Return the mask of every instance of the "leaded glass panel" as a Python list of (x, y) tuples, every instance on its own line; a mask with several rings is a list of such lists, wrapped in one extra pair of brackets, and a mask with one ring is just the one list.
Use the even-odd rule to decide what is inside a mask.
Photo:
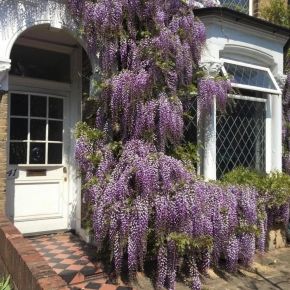
[(225, 62), (224, 67), (228, 75), (232, 77), (232, 81), (233, 85), (236, 84), (234, 83), (239, 84), (267, 89), (275, 90), (277, 89), (270, 76), (268, 71), (250, 67), (234, 64)]
[(236, 167), (241, 166), (247, 167), (261, 171), (265, 171), (265, 102), (261, 102), (238, 99), (233, 99), (227, 106), (226, 111), (218, 114), (217, 117), (217, 152), (216, 156), (217, 162), (217, 177), (219, 178)]
[(231, 9), (234, 10), (245, 13), (245, 14), (249, 14), (249, 0), (220, 0), (220, 3), (222, 7), (226, 7)]

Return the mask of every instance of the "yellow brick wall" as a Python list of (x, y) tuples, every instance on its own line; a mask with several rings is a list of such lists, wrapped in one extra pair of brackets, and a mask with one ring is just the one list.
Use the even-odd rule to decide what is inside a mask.
[(1, 92), (0, 90), (0, 214), (5, 212), (6, 189), (6, 175), (7, 161), (6, 163), (7, 158), (6, 156), (7, 132), (8, 100), (8, 93), (6, 92)]

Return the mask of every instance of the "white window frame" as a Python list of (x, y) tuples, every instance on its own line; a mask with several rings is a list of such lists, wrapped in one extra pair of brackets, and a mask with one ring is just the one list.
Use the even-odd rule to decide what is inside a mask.
[[(17, 164), (16, 166), (23, 167), (48, 167), (63, 166), (64, 162), (64, 126), (65, 98), (61, 96), (57, 95), (38, 93), (33, 93), (25, 91), (9, 91), (9, 99), (8, 108), (9, 112), (8, 125), (8, 137), (7, 156), (9, 167), (10, 165), (10, 142), (19, 143), (27, 143), (26, 163), (21, 164)], [(16, 140), (10, 139), (10, 124), (11, 118), (24, 118), (28, 120), (28, 135), (26, 140)], [(11, 115), (11, 94), (23, 94), (28, 96), (28, 116), (17, 116)], [(30, 108), (31, 96), (40, 96), (46, 98), (46, 117), (30, 117)], [(41, 120), (46, 120), (45, 140), (31, 140), (30, 135), (30, 119)], [(45, 144), (45, 163), (35, 164), (30, 163), (30, 143), (41, 143)], [(62, 136), (63, 141), (48, 141), (48, 127), (49, 121), (57, 121), (62, 122), (63, 129)], [(49, 105), (48, 107), (50, 97), (60, 99), (63, 101), (63, 118), (61, 119), (49, 118)], [(48, 144), (62, 144), (62, 162), (56, 164), (48, 163)]]
[[(256, 86), (247, 85), (231, 82), (232, 87), (237, 88), (252, 90), (257, 91), (273, 94), (280, 95), (282, 94), (281, 90), (278, 85), (270, 69), (266, 67), (250, 64), (233, 60), (226, 59), (221, 57), (221, 61), (224, 65), (224, 63), (228, 63), (245, 67), (247, 67), (259, 70), (266, 71), (273, 83), (276, 88), (275, 90)], [(229, 77), (229, 76), (223, 64), (221, 70), (223, 71), (222, 72), (225, 77)]]
[[(216, 61), (220, 63), (226, 62), (258, 69), (261, 69), (268, 72), (277, 90), (273, 90), (264, 88), (245, 85), (233, 84), (232, 82), (232, 87), (238, 87), (244, 89), (259, 91), (265, 93), (265, 99), (258, 98), (257, 100), (265, 102), (266, 107), (265, 142), (265, 171), (268, 173), (272, 171), (282, 171), (282, 113), (282, 93), (270, 69), (265, 67), (224, 58), (221, 58)], [(203, 132), (207, 132), (207, 138), (203, 139), (203, 133), (199, 133), (198, 142), (203, 143), (203, 150), (201, 150), (201, 162), (202, 174), (206, 180), (216, 180), (216, 155), (216, 103), (215, 99), (208, 113), (202, 118), (206, 121), (197, 129)], [(246, 96), (242, 96), (238, 94), (232, 94), (232, 97), (247, 100), (255, 100), (255, 97)], [(222, 65), (222, 69), (220, 70), (226, 77), (227, 75)]]

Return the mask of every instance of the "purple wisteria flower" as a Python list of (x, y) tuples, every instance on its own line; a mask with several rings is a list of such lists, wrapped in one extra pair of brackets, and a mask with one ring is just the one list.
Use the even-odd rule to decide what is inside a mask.
[[(130, 278), (134, 279), (137, 271), (142, 270), (148, 246), (153, 244), (157, 262), (156, 289), (174, 289), (180, 260), (188, 262), (192, 288), (197, 290), (201, 288), (200, 275), (212, 265), (218, 266), (225, 259), (227, 270), (236, 271), (239, 262), (248, 265), (252, 260), (257, 244), (262, 250), (265, 239), (267, 222), (258, 220), (257, 206), (258, 202), (257, 194), (252, 188), (230, 187), (207, 183), (198, 179), (186, 166), (183, 162), (167, 154), (169, 146), (174, 147), (182, 140), (184, 123), (183, 121), (184, 109), (180, 98), (189, 93), (193, 83), (197, 84), (199, 102), (204, 110), (209, 109), (215, 97), (220, 108), (225, 106), (230, 86), (228, 81), (203, 78), (197, 82), (196, 77), (199, 67), (200, 55), (206, 39), (204, 25), (194, 17), (191, 7), (181, 0), (122, 0), (118, 1), (108, 0), (91, 1), (87, 0), (68, 0), (68, 6), (78, 25), (91, 54), (97, 54), (100, 74), (97, 85), (100, 93), (95, 98), (97, 105), (95, 120), (87, 132), (83, 132), (76, 142), (75, 155), (83, 177), (83, 190), (92, 210), (92, 220), (96, 243), (100, 249), (104, 240), (110, 247), (114, 272), (119, 275), (123, 265), (127, 265)], [(261, 235), (258, 240), (253, 233), (246, 229), (261, 228)], [(289, 213), (284, 207), (281, 212), (286, 220)], [(181, 245), (186, 245), (183, 251)]]

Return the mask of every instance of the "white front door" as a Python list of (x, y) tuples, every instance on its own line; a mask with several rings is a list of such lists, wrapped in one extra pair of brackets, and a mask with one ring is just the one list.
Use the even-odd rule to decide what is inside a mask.
[(9, 107), (9, 129), (7, 187), (7, 193), (10, 205), (8, 214), (12, 217), (17, 228), (23, 233), (45, 232), (68, 229), (68, 186), (67, 161), (65, 156), (69, 156), (69, 152), (65, 152), (69, 146), (65, 143), (70, 141), (66, 136), (68, 130), (65, 113), (66, 111), (66, 99), (60, 96), (21, 92), (14, 92), (10, 94)]

